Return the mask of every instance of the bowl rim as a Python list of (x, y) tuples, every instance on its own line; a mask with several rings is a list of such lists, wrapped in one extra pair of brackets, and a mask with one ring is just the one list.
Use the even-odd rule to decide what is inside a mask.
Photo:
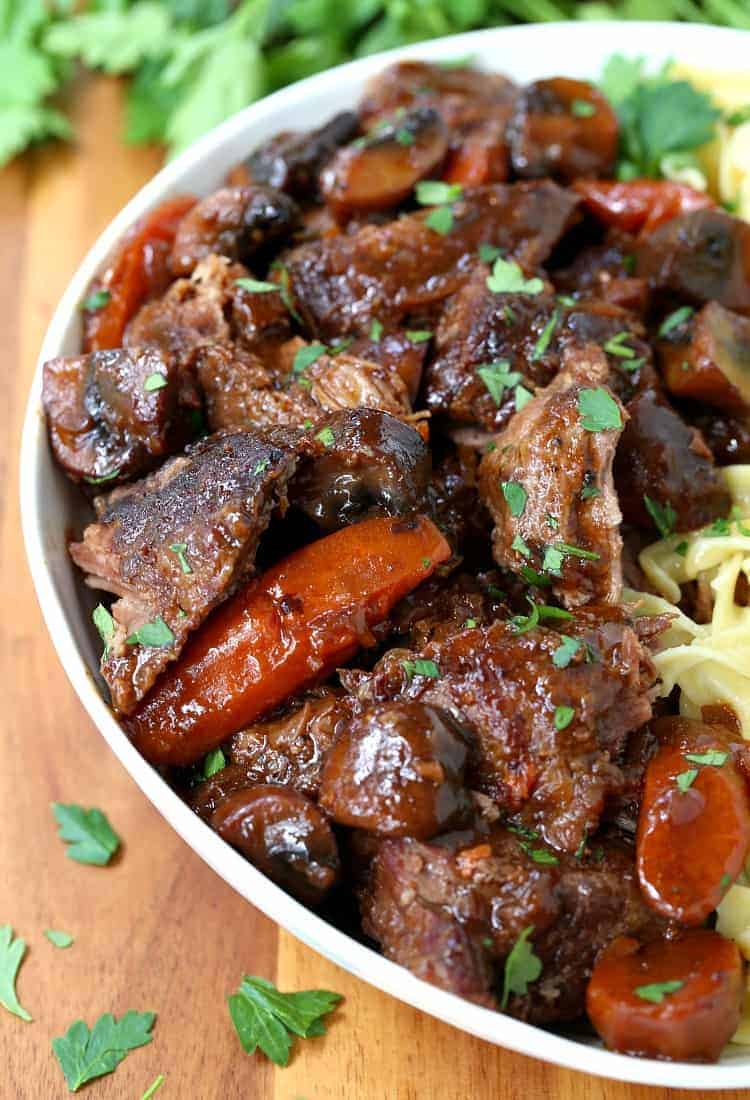
[(284, 115), (309, 92), (333, 92), (343, 78), (362, 80), (397, 59), (436, 60), (466, 55), (491, 43), (529, 49), (541, 35), (575, 35), (575, 48), (584, 50), (604, 33), (611, 33), (613, 45), (620, 46), (624, 26), (628, 37), (643, 42), (639, 50), (648, 57), (650, 41), (657, 35), (668, 35), (673, 54), (681, 41), (737, 45), (738, 38), (750, 45), (750, 32), (705, 25), (680, 23), (591, 21), (520, 25), (479, 30), (402, 47), (338, 66), (280, 90), (251, 105), (214, 128), (157, 173), (126, 204), (88, 250), (64, 292), (50, 322), (39, 353), (24, 418), (19, 469), (22, 527), (28, 563), (43, 617), (59, 659), (75, 691), (98, 731), (144, 794), (179, 835), (231, 887), (289, 933), (357, 977), (416, 1008), (489, 1042), (566, 1068), (631, 1083), (712, 1090), (747, 1086), (750, 1082), (750, 1058), (711, 1065), (666, 1062), (625, 1056), (557, 1034), (469, 1002), (413, 976), (409, 971), (357, 941), (287, 895), (203, 823), (135, 749), (105, 703), (76, 640), (48, 564), (42, 526), (47, 440), (41, 405), (41, 369), (44, 362), (60, 352), (65, 333), (92, 277), (99, 271), (126, 230), (155, 203), (178, 190), (179, 179), (236, 137), (263, 121)]

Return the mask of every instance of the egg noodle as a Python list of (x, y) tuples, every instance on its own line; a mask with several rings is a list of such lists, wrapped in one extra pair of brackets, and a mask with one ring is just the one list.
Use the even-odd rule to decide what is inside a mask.
[[(638, 560), (647, 579), (658, 595), (625, 590), (625, 601), (635, 605), (635, 614), (669, 613), (674, 617), (669, 627), (660, 637), (660, 648), (653, 659), (660, 678), (659, 693), (665, 697), (678, 687), (680, 714), (700, 719), (703, 705), (721, 703), (730, 706), (739, 719), (744, 738), (750, 740), (750, 607), (736, 603), (738, 581), (742, 574), (750, 583), (750, 465), (737, 465), (720, 470), (733, 501), (731, 515), (695, 532), (670, 535), (643, 549)], [(750, 961), (750, 878), (742, 875), (726, 894), (719, 907), (717, 930), (737, 943), (744, 957)], [(681, 597), (680, 585), (694, 580), (709, 589), (712, 599), (711, 619), (706, 623), (697, 623), (675, 606)], [(750, 1045), (750, 993), (748, 989), (741, 1023), (732, 1041)]]

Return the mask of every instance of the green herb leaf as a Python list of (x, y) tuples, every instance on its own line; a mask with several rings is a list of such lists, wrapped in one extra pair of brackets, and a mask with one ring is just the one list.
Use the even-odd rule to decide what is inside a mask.
[(420, 205), (435, 206), (450, 203), (462, 197), (463, 189), (460, 184), (452, 184), (436, 180), (422, 180), (417, 183), (415, 190), (416, 200)]
[(467, 618), (463, 624), (463, 629), (471, 629), (476, 628), (478, 624), (476, 619), (472, 618)]
[(602, 387), (581, 389), (578, 399), (578, 408), (581, 419), (582, 425), (587, 431), (596, 432), (608, 430), (619, 430), (624, 426), (619, 406), (609, 391)]
[(208, 779), (222, 770), (226, 767), (227, 761), (224, 753), (221, 748), (217, 748), (206, 754), (203, 763), (203, 775), (205, 779)]
[(66, 855), (77, 862), (102, 866), (107, 864), (120, 846), (120, 839), (111, 826), (105, 814), (96, 808), (87, 809), (75, 804), (52, 803), (52, 811), (58, 826), (58, 837), (68, 843)]
[(535, 955), (532, 945), (528, 942), (535, 929), (532, 925), (522, 931), (505, 960), (503, 990), (500, 1006), (502, 1011), (506, 1008), (511, 994), (525, 995), (530, 984), (538, 979), (542, 972), (542, 961)]
[(82, 310), (89, 312), (95, 312), (103, 308), (111, 299), (111, 295), (110, 291), (104, 289), (100, 289), (93, 292), (86, 297), (81, 305)]
[(552, 659), (555, 667), (561, 669), (567, 668), (574, 656), (581, 649), (581, 640), (562, 634), (562, 642), (558, 648), (554, 651)]
[(330, 427), (325, 427), (316, 434), (314, 438), (318, 440), (327, 448), (334, 446), (335, 438), (333, 431)]
[(579, 495), (581, 500), (592, 499), (601, 496), (601, 491), (596, 485), (587, 485), (582, 488)]
[(619, 358), (628, 359), (633, 359), (636, 353), (634, 349), (626, 345), (625, 341), (631, 338), (631, 334), (627, 331), (623, 330), (617, 333), (608, 340), (603, 346), (604, 351)]
[(673, 507), (667, 502), (663, 505), (644, 494), (643, 498), (645, 507), (653, 521), (662, 538), (666, 538), (673, 533), (675, 526), (677, 515)]
[(532, 295), (540, 294), (543, 289), (544, 285), (541, 279), (537, 277), (527, 280), (518, 264), (499, 257), (494, 262), (491, 275), (487, 276), (486, 281), (487, 287), (494, 293), (514, 293)]
[(94, 609), (92, 613), (92, 620), (105, 646), (104, 655), (106, 658), (110, 642), (115, 633), (116, 628), (114, 620), (110, 613), (102, 604), (98, 604)]
[(84, 477), (84, 481), (92, 485), (97, 485), (109, 482), (120, 476), (120, 470), (117, 469), (104, 475), (97, 477)]
[(596, 112), (596, 107), (589, 101), (581, 99), (574, 99), (571, 103), (570, 111), (573, 116), (579, 118), (588, 118), (593, 116)]
[(600, 560), (600, 554), (596, 552), (588, 550), (565, 543), (555, 543), (553, 548), (559, 551), (564, 555), (578, 558), (582, 560), (595, 561)]
[(183, 573), (187, 575), (191, 574), (193, 571), (186, 557), (187, 543), (174, 543), (169, 546), (169, 550), (176, 555)]
[(384, 326), (378, 319), (374, 319), (371, 324), (369, 335), (369, 339), (374, 342), (379, 342), (383, 336)]
[(520, 534), (516, 534), (511, 544), (511, 549), (512, 549), (526, 558), (530, 558), (531, 554), (531, 551), (528, 545)]
[(147, 377), (144, 384), (144, 390), (147, 392), (153, 392), (166, 387), (168, 385), (168, 381), (165, 375), (160, 372), (155, 372)]
[(150, 1100), (162, 1086), (165, 1080), (165, 1076), (163, 1074), (159, 1074), (143, 1094), (140, 1100)]
[(689, 548), (689, 544), (687, 540), (683, 540), (677, 544), (674, 548), (675, 553), (683, 557), (686, 556)]
[(496, 405), (500, 406), (504, 390), (513, 386), (520, 381), (522, 375), (518, 372), (509, 370), (510, 363), (506, 360), (501, 360), (493, 363), (477, 367), (477, 373), (484, 383)]
[(501, 255), (502, 251), (499, 247), (485, 242), (485, 243), (480, 244), (478, 251), (479, 256), (483, 263), (484, 262), (490, 264)]
[(652, 983), (636, 987), (634, 990), (635, 995), (644, 1000), (658, 1004), (662, 1003), (666, 996), (678, 991), (684, 986), (685, 982), (681, 980), (667, 980), (667, 981), (656, 983)]
[(172, 645), (176, 637), (160, 615), (152, 621), (144, 624), (132, 634), (126, 638), (126, 644), (131, 645), (138, 644), (151, 647), (160, 648)]
[(322, 355), (327, 352), (327, 346), (321, 343), (314, 343), (301, 347), (296, 353), (293, 361), (292, 374), (296, 376), (302, 373)]
[(532, 393), (522, 385), (517, 385), (514, 392), (515, 402), (515, 407), (517, 412), (524, 408), (533, 397)]
[(260, 459), (253, 468), (252, 474), (256, 476), (259, 475), (265, 471), (270, 465), (270, 459)]
[(69, 933), (59, 930), (46, 929), (44, 934), (49, 941), (55, 946), (63, 950), (73, 944), (74, 939)]
[(417, 659), (413, 660), (405, 660), (401, 662), (410, 682), (414, 675), (419, 675), (428, 678), (436, 679), (440, 678), (440, 671), (438, 666), (433, 660), (425, 659)]
[(128, 1053), (151, 1042), (153, 1037), (151, 1033), (156, 1017), (155, 1013), (129, 1011), (118, 1021), (109, 1013), (102, 1015), (90, 1031), (83, 1020), (75, 1021), (64, 1036), (52, 1039), (52, 1048), (60, 1064), (70, 1091), (75, 1092), (90, 1080), (112, 1073)]
[(21, 1006), (16, 993), (15, 985), (17, 977), (26, 949), (26, 942), (20, 938), (13, 939), (13, 932), (10, 925), (2, 925), (0, 929), (0, 1004), (11, 1013), (30, 1023), (32, 1016)]
[(425, 224), (434, 231), (441, 235), (447, 235), (453, 227), (454, 219), (452, 209), (448, 206), (441, 206), (433, 208), (425, 220)]
[(552, 336), (559, 319), (558, 311), (554, 310), (538, 339), (532, 352), (530, 361), (534, 362), (541, 358), (547, 350)]
[(509, 511), (512, 517), (517, 518), (521, 516), (525, 509), (528, 497), (525, 489), (519, 482), (501, 482), (501, 487), (504, 498), (508, 506)]
[(731, 534), (731, 527), (728, 519), (723, 517), (718, 517), (712, 524), (705, 528), (703, 533), (707, 537), (724, 537)]
[(695, 768), (691, 768), (677, 775), (675, 781), (678, 788), (684, 794), (692, 785), (698, 775), (698, 769)]
[(561, 549), (554, 547), (547, 547), (543, 556), (542, 567), (543, 571), (557, 576), (561, 575), (562, 566), (564, 559), (564, 555)]
[(683, 306), (670, 313), (662, 322), (658, 330), (658, 336), (662, 338), (667, 336), (675, 329), (692, 317), (694, 309), (688, 306)]
[(685, 753), (684, 757), (687, 761), (701, 765), (720, 767), (724, 765), (729, 757), (729, 753), (717, 750), (709, 750), (704, 753)]
[(230, 1015), (244, 1050), (252, 1055), (258, 1047), (274, 1063), (283, 1067), (288, 1064), (293, 1034), (303, 1039), (325, 1034), (324, 1017), (333, 1011), (342, 998), (338, 994), (323, 990), (308, 990), (295, 993), (280, 993), (272, 983), (257, 977), (245, 976), (237, 993), (228, 998)]
[(427, 342), (432, 338), (433, 334), (432, 330), (406, 330), (406, 335), (410, 342), (417, 344)]
[(557, 730), (561, 731), (568, 727), (572, 721), (575, 715), (575, 711), (573, 707), (563, 705), (559, 705), (555, 708), (554, 715), (554, 725)]
[(529, 849), (526, 854), (536, 863), (543, 865), (555, 865), (559, 863), (559, 859), (553, 853), (546, 849), (537, 848), (535, 849)]
[(246, 291), (254, 293), (262, 293), (281, 292), (281, 285), (275, 282), (261, 281), (247, 277), (235, 279), (235, 284)]

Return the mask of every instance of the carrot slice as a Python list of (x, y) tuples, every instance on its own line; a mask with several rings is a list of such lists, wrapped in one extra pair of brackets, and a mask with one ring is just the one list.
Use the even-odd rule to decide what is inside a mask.
[(373, 639), (369, 629), (384, 620), (395, 603), (433, 573), (437, 565), (449, 558), (452, 551), (431, 520), (418, 515), (412, 519), (376, 518), (343, 529), (298, 550), (254, 580), (216, 611), (190, 641), (177, 661), (165, 673), (126, 724), (136, 746), (152, 763), (188, 765), (221, 743), (230, 735), (295, 693), (327, 677)]
[(597, 959), (587, 990), (587, 1011), (592, 1023), (608, 1047), (624, 1053), (678, 1060), (714, 1061), (736, 1030), (740, 1017), (743, 988), (742, 962), (736, 944), (709, 930), (693, 930), (676, 939), (654, 941), (643, 946), (629, 937), (619, 937)]
[(735, 763), (729, 743), (720, 730), (688, 718), (664, 718), (651, 727), (664, 742), (647, 767), (637, 835), (637, 869), (642, 889), (649, 906), (665, 917), (689, 925), (700, 925), (719, 903), (723, 895), (742, 868), (750, 843), (750, 802), (746, 784)]
[(571, 186), (582, 196), (585, 205), (593, 215), (605, 224), (629, 233), (648, 234), (664, 222), (685, 213), (704, 208), (717, 206), (715, 201), (707, 194), (680, 183), (640, 179), (625, 182), (597, 180), (576, 180)]
[(93, 291), (101, 291), (110, 296), (101, 308), (85, 311), (83, 348), (85, 352), (121, 347), (126, 325), (146, 300), (162, 292), (170, 282), (169, 258), (177, 229), (183, 217), (198, 201), (192, 196), (179, 196), (167, 200), (158, 206), (144, 218), (124, 241), (103, 278), (92, 286)]

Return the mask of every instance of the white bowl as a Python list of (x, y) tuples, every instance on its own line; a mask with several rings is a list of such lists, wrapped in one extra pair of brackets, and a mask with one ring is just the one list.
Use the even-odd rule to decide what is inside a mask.
[(365, 80), (398, 57), (438, 60), (471, 55), (477, 65), (524, 81), (554, 75), (595, 78), (613, 50), (661, 63), (669, 57), (713, 69), (740, 70), (748, 66), (750, 33), (709, 27), (664, 23), (569, 23), (493, 29), (447, 38), (357, 61), (319, 75), (270, 96), (223, 123), (159, 173), (126, 206), (97, 241), (73, 277), (55, 313), (43, 343), (27, 409), (21, 456), (21, 508), (27, 553), (39, 601), (57, 653), (81, 701), (108, 744), (143, 791), (184, 840), (237, 891), (293, 935), (355, 975), (422, 1010), (486, 1040), (564, 1066), (625, 1081), (705, 1090), (750, 1086), (750, 1049), (729, 1046), (718, 1066), (687, 1065), (629, 1058), (548, 1032), (468, 1002), (428, 984), (344, 934), (296, 902), (240, 856), (190, 810), (130, 744), (101, 695), (98, 678), (98, 640), (90, 622), (91, 594), (84, 588), (66, 553), (66, 533), (86, 515), (79, 494), (53, 464), (47, 442), (40, 402), (42, 363), (50, 358), (79, 351), (81, 301), (91, 278), (103, 268), (110, 252), (133, 222), (170, 194), (187, 191), (205, 194), (219, 185), (226, 171), (276, 130), (316, 126), (336, 111), (356, 104)]

